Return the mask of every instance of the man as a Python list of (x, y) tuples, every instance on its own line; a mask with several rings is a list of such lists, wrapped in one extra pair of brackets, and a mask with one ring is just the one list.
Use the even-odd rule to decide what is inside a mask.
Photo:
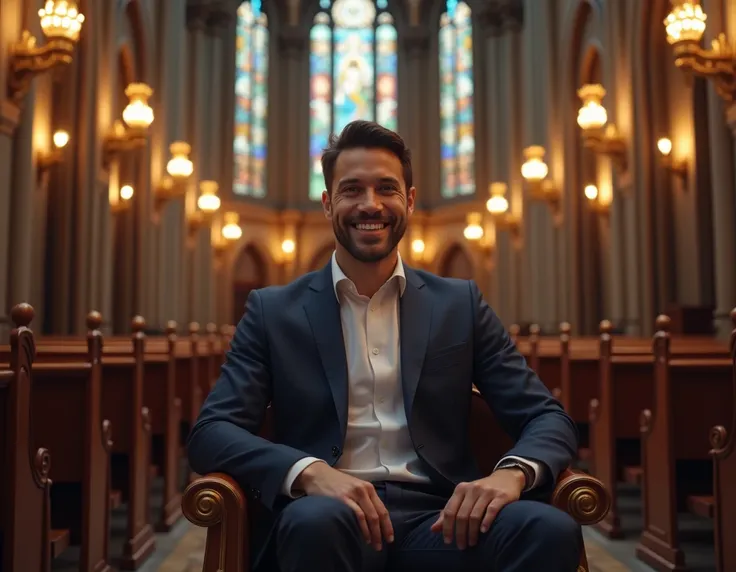
[[(580, 552), (580, 528), (567, 514), (539, 501), (519, 500), (523, 492), (547, 489), (570, 463), (577, 446), (575, 425), (523, 360), (473, 282), (439, 277), (404, 266), (397, 250), (415, 206), (410, 153), (398, 135), (372, 122), (354, 121), (332, 140), (322, 159), (326, 188), (321, 199), (325, 215), (332, 223), (337, 245), (330, 264), (287, 285), (252, 291), (217, 384), (207, 398), (189, 440), (189, 463), (199, 473), (221, 471), (231, 475), (269, 510), (272, 519), (255, 569), (288, 572), (377, 572), (382, 570), (476, 572), (575, 572)], [(490, 475), (479, 475), (470, 450), (468, 430), (472, 384), (478, 388), (503, 427), (517, 443)], [(275, 444), (257, 436), (267, 405), (273, 407)]]

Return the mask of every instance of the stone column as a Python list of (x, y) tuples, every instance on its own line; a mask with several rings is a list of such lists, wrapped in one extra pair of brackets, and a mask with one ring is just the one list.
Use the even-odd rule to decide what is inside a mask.
[[(714, 315), (714, 323), (719, 336), (727, 337), (733, 327), (730, 322), (729, 313), (736, 305), (736, 175), (733, 168), (736, 163), (733, 137), (736, 132), (736, 120), (732, 122), (733, 132), (730, 132), (724, 119), (726, 115), (724, 102), (716, 92), (711, 81), (708, 88), (708, 118), (710, 141), (711, 170), (713, 186), (713, 229), (716, 307)], [(732, 7), (730, 13), (724, 14), (721, 9), (722, 3), (711, 0), (704, 3), (704, 9), (708, 16), (708, 23), (704, 40), (707, 46), (719, 32), (727, 30), (726, 16), (731, 17), (731, 30), (736, 29), (736, 24), (733, 20), (736, 12)], [(729, 39), (734, 40), (734, 35)]]
[[(551, 23), (555, 21), (552, 12), (553, 7), (550, 2), (537, 3), (532, 0), (526, 0), (525, 5), (523, 27), (521, 32), (522, 52), (521, 64), (524, 74), (522, 125), (524, 129), (522, 144), (517, 151), (523, 163), (522, 149), (532, 145), (540, 145), (546, 149), (545, 161), (549, 169), (548, 179), (554, 181), (555, 169), (553, 162), (555, 154), (561, 151), (551, 147), (549, 134), (552, 129), (549, 116), (557, 116), (554, 112), (548, 114), (548, 110), (553, 104), (553, 75), (556, 62), (553, 41), (554, 36)], [(552, 213), (546, 203), (527, 200), (525, 208), (525, 237), (530, 295), (530, 317), (547, 331), (555, 331), (560, 318), (556, 314), (555, 302), (558, 292), (555, 276), (557, 261), (556, 242), (557, 232), (552, 222)], [(541, 60), (543, 65), (535, 64)]]
[[(197, 211), (197, 201), (199, 194), (199, 182), (208, 178), (207, 165), (208, 150), (206, 146), (207, 138), (207, 101), (209, 74), (208, 44), (206, 22), (207, 15), (204, 9), (200, 12), (188, 12), (188, 52), (187, 56), (189, 73), (186, 82), (187, 95), (186, 110), (188, 139), (192, 146), (193, 171), (185, 199), (185, 218), (193, 216)], [(191, 236), (185, 219), (185, 245), (186, 250), (182, 267), (184, 314), (178, 321), (184, 324), (190, 321), (201, 321), (202, 276), (208, 269), (203, 263), (203, 248), (209, 248), (208, 238), (209, 234), (205, 238), (205, 230), (199, 229)]]
[[(309, 134), (309, 111), (310, 89), (308, 80), (309, 70), (309, 40), (303, 26), (289, 25), (281, 30), (277, 40), (278, 50), (270, 53), (280, 53), (280, 60), (269, 62), (273, 68), (272, 78), (277, 66), (283, 81), (284, 93), (280, 94), (278, 89), (273, 89), (274, 81), (269, 82), (269, 100), (273, 103), (279, 103), (281, 107), (272, 104), (269, 110), (269, 126), (278, 125), (287, 135), (288, 144), (279, 149), (270, 140), (268, 158), (279, 157), (279, 161), (269, 161), (268, 182), (269, 192), (279, 194), (273, 198), (288, 208), (302, 208), (311, 204), (308, 194), (309, 152), (309, 136), (294, 136), (299, 133)], [(280, 109), (282, 118), (275, 118), (274, 109)], [(286, 163), (291, 168), (283, 168)]]
[[(13, 136), (20, 120), (20, 107), (7, 97), (8, 74), (11, 54), (11, 46), (20, 39), (22, 27), (22, 0), (5, 0), (2, 4), (2, 17), (0, 17), (0, 90), (0, 151), (0, 344), (6, 340), (10, 327), (10, 310), (14, 302), (8, 298), (9, 278), (13, 272), (9, 256), (11, 240), (10, 236), (12, 175), (13, 155)], [(38, 329), (35, 321), (31, 327)]]
[(440, 131), (439, 116), (439, 68), (436, 42), (430, 42), (429, 30), (437, 28), (426, 23), (424, 27), (410, 27), (405, 30), (399, 56), (398, 74), (399, 82), (398, 129), (412, 152), (413, 184), (418, 190), (418, 208), (426, 209), (440, 198), (439, 145), (435, 144)]
[[(489, 3), (479, 8), (478, 20), (484, 33), (484, 56), (478, 63), (484, 63), (484, 91), (486, 95), (483, 99), (487, 147), (483, 156), (487, 164), (485, 185), (476, 190), (486, 196), (489, 184), (493, 182), (506, 182), (506, 161), (504, 153), (504, 145), (499, 145), (505, 136), (504, 115), (499, 111), (503, 109), (503, 90), (504, 80), (502, 76), (501, 55), (501, 24), (500, 15), (493, 4)], [(499, 233), (494, 229), (497, 234), (496, 242), (494, 270), (491, 274), (491, 296), (490, 303), (502, 319), (507, 325), (517, 320), (514, 303), (511, 299), (513, 281), (510, 277), (512, 271), (509, 254), (512, 247), (505, 233)]]
[[(39, 187), (38, 154), (40, 150), (50, 148), (51, 114), (50, 94), (51, 82), (51, 73), (45, 73), (34, 79), (29, 93), (22, 102), (21, 120), (16, 130), (13, 143), (12, 174), (12, 185), (10, 213), (10, 278), (8, 307), (24, 300), (37, 306), (36, 317), (39, 325), (43, 323), (42, 307), (38, 303), (43, 297), (33, 299), (34, 251), (33, 247), (35, 214), (40, 205), (38, 200)], [(38, 18), (37, 11), (27, 4), (25, 10), (24, 24), (38, 39), (43, 37)]]

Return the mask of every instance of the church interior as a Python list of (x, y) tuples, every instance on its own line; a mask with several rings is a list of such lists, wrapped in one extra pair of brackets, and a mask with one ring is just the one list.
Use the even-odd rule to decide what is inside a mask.
[(412, 151), (417, 207), (399, 248), (406, 265), (476, 282), (528, 362), (577, 423), (582, 437), (575, 466), (559, 480), (552, 502), (583, 525), (586, 554), (578, 572), (705, 570), (736, 572), (736, 69), (736, 1), (722, 0), (2, 0), (0, 7), (0, 258), (0, 571), (5, 572), (81, 571), (244, 572), (250, 569), (247, 523), (258, 500), (226, 477), (192, 474), (186, 460), (185, 437), (217, 375), (249, 293), (323, 267), (334, 253), (334, 235), (319, 203), (324, 186), (320, 157), (330, 135), (357, 118), (375, 121), (401, 134)]

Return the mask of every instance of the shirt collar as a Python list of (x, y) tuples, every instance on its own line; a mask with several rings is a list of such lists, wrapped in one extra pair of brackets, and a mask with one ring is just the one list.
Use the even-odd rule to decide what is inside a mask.
[[(337, 261), (335, 252), (334, 251), (331, 260), (331, 267), (334, 290), (339, 302), (338, 287), (341, 283), (348, 283), (354, 285), (352, 281), (344, 274)], [(406, 277), (403, 262), (400, 253), (397, 253), (397, 263), (392, 274), (386, 282), (389, 283), (395, 280), (399, 285), (399, 293), (402, 297), (406, 287)]]

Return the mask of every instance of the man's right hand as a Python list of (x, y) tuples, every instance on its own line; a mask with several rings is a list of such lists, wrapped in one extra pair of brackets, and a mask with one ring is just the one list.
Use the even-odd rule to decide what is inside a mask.
[(298, 476), (293, 484), (293, 488), (313, 496), (329, 496), (340, 500), (349, 506), (354, 512), (357, 518), (366, 543), (372, 544), (376, 550), (381, 550), (383, 537), (388, 542), (394, 542), (394, 533), (389, 514), (383, 503), (378, 496), (374, 487), (371, 483), (346, 474), (334, 468), (323, 462), (315, 462), (304, 469)]

